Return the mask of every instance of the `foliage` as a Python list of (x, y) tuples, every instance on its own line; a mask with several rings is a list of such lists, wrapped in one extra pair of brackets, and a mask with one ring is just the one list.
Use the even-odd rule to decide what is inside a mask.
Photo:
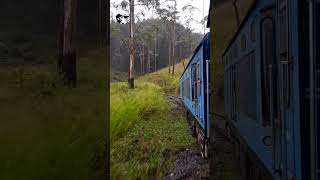
[[(163, 91), (166, 93), (174, 94), (178, 95), (179, 93), (179, 80), (181, 75), (184, 70), (183, 64), (182, 63), (178, 63), (177, 65), (176, 63), (175, 69), (176, 73), (174, 75), (170, 74), (168, 74), (168, 70), (165, 68), (162, 69), (156, 72), (150, 74), (146, 76), (141, 77), (140, 79), (148, 82), (152, 82), (161, 86)], [(185, 65), (187, 65), (187, 60), (183, 60), (185, 61)]]
[[(188, 125), (181, 112), (171, 110), (163, 92), (166, 92), (166, 84), (176, 88), (179, 77), (178, 73), (174, 76), (168, 74), (166, 70), (162, 69), (160, 71), (140, 77), (136, 82), (136, 86), (134, 90), (128, 89), (125, 82), (112, 83), (111, 88), (111, 179), (160, 179), (166, 169), (171, 165), (174, 155), (178, 150), (194, 143), (194, 140), (189, 132)], [(157, 81), (162, 78), (161, 82)]]
[(0, 105), (1, 122), (0, 131), (0, 141), (1, 145), (0, 156), (1, 161), (0, 168), (0, 179), (72, 179), (100, 179), (105, 177), (106, 173), (107, 147), (105, 113), (107, 93), (105, 91), (106, 76), (104, 66), (104, 49), (91, 53), (86, 57), (81, 57), (78, 63), (79, 81), (79, 87), (71, 90), (60, 85), (56, 78), (56, 68), (53, 64), (31, 65), (17, 65), (4, 67), (0, 67)]
[[(157, 55), (157, 69), (159, 69), (168, 66), (167, 53), (168, 55), (168, 42), (169, 40), (167, 34), (169, 26), (168, 22), (158, 19), (148, 19), (140, 22), (136, 23), (135, 27), (139, 27), (136, 32), (136, 38), (140, 41), (137, 41), (136, 48), (135, 67), (135, 71), (139, 73), (141, 72), (140, 65), (140, 52), (138, 47), (138, 43), (141, 43), (143, 39), (145, 43), (145, 63), (147, 63), (147, 46), (148, 38), (147, 34), (157, 35), (157, 45), (156, 43), (158, 57)], [(128, 68), (128, 59), (129, 55), (127, 39), (129, 33), (128, 24), (119, 24), (115, 22), (111, 22), (110, 50), (111, 64), (111, 69), (123, 72), (127, 72)], [(189, 46), (189, 44), (185, 43), (180, 43), (177, 47), (181, 46), (181, 50), (182, 58), (184, 59), (190, 56), (193, 50)], [(189, 36), (189, 32), (181, 24), (177, 23), (176, 28), (177, 33), (181, 38)], [(196, 33), (191, 33), (191, 39), (193, 47), (200, 42), (203, 35)], [(149, 50), (153, 53), (154, 45), (153, 41), (149, 41)], [(176, 59), (179, 59), (179, 50), (175, 55)], [(155, 63), (153, 57), (151, 57), (151, 64)], [(152, 40), (152, 36), (148, 39)], [(151, 33), (154, 28), (153, 34)], [(162, 26), (158, 26), (159, 23)], [(157, 34), (154, 32), (158, 32)]]
[[(111, 86), (111, 92), (110, 90), (111, 100), (110, 114), (111, 120), (110, 124), (111, 130), (110, 137), (112, 141), (112, 139), (121, 137), (132, 125), (136, 123), (135, 121), (155, 111), (162, 111), (166, 110), (167, 106), (166, 102), (163, 96), (159, 96), (160, 88), (154, 84), (141, 82), (137, 81), (135, 89), (133, 90), (128, 89), (126, 83), (113, 83)], [(140, 100), (143, 99), (143, 101)]]

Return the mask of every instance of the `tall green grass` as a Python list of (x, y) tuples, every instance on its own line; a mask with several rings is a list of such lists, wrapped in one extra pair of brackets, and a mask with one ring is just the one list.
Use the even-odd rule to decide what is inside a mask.
[(78, 64), (79, 83), (77, 88), (72, 89), (66, 88), (60, 84), (56, 77), (56, 64), (29, 65), (12, 65), (8, 67), (0, 67), (0, 112), (1, 116), (0, 125), (0, 142), (1, 146), (0, 151), (0, 179), (4, 180), (27, 179), (25, 180), (46, 179), (73, 179), (77, 180), (94, 179), (101, 179), (105, 177), (107, 156), (106, 149), (107, 140), (105, 107), (107, 108), (106, 95), (106, 74), (104, 64), (103, 51), (97, 51), (86, 57), (80, 57)]
[(136, 122), (137, 120), (145, 118), (149, 115), (157, 111), (168, 111), (168, 105), (160, 91), (160, 87), (154, 84), (150, 83), (136, 81), (136, 85), (134, 90), (128, 89), (127, 83), (120, 82), (111, 84), (110, 98), (111, 104), (110, 115), (111, 119), (110, 126), (111, 131), (110, 133), (111, 139), (118, 138), (125, 134)]
[[(182, 63), (179, 63), (175, 65), (175, 74), (169, 74), (168, 71), (168, 67), (161, 69), (158, 71), (152, 73), (145, 76), (140, 77), (140, 79), (146, 81), (151, 82), (158, 85), (162, 88), (163, 92), (178, 95), (179, 93), (179, 80), (183, 71), (184, 71), (184, 68)], [(188, 61), (189, 60), (185, 60), (185, 66), (187, 65)]]
[(180, 149), (188, 146), (194, 142), (183, 114), (179, 111), (172, 110), (165, 96), (164, 92), (171, 92), (172, 89), (168, 90), (166, 84), (176, 89), (176, 85), (169, 85), (177, 82), (178, 74), (174, 76), (165, 74), (163, 70), (142, 77), (135, 81), (135, 90), (128, 89), (127, 83), (122, 82), (112, 83), (110, 92), (111, 94), (111, 149), (111, 179), (160, 179), (172, 162), (173, 162), (174, 154)]

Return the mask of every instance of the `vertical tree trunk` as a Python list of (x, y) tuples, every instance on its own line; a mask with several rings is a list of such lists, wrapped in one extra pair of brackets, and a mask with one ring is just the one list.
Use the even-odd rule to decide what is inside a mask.
[(145, 72), (145, 49), (144, 40), (143, 43), (143, 47), (142, 45), (143, 49), (143, 68), (142, 66), (143, 70), (143, 75)]
[(59, 0), (60, 17), (59, 18), (58, 36), (58, 60), (57, 67), (59, 78), (62, 79), (62, 69), (63, 53), (64, 35), (64, 4), (64, 0)]
[(179, 47), (180, 49), (180, 61), (182, 62), (184, 70), (185, 68), (185, 63), (183, 58), (182, 60), (182, 55), (181, 51), (182, 53), (181, 48), (181, 43)]
[(154, 71), (156, 71), (157, 67), (157, 62), (156, 58), (157, 54), (155, 53), (157, 53), (156, 48), (157, 38), (155, 35), (155, 39), (154, 52)]
[(150, 70), (150, 51), (149, 40), (147, 40), (147, 71), (149, 74)]
[(142, 48), (143, 49), (142, 45), (140, 43), (140, 73), (143, 74), (143, 53), (141, 52), (143, 52)]
[(238, 28), (240, 25), (240, 19), (237, 5), (237, 0), (233, 0), (233, 4), (236, 18)]
[(192, 48), (191, 34), (191, 30), (189, 30), (189, 43), (190, 53), (191, 55), (193, 51)]
[(168, 47), (168, 68), (169, 66), (168, 72), (170, 75), (171, 71), (171, 44), (170, 35), (168, 41), (169, 42)]
[(98, 47), (100, 47), (101, 49), (102, 45), (102, 19), (101, 15), (102, 17), (101, 9), (102, 11), (101, 6), (101, 0), (98, 0), (98, 14), (99, 12), (98, 19), (99, 21), (98, 24), (99, 25), (98, 29), (99, 27), (98, 34), (99, 32), (98, 37)]
[(130, 58), (129, 71), (128, 86), (130, 89), (134, 89), (134, 41), (134, 31), (133, 33), (134, 27), (134, 0), (130, 0)]
[(63, 30), (63, 40), (61, 39), (63, 42), (60, 41), (60, 45), (62, 46), (62, 56), (59, 62), (58, 67), (59, 65), (60, 78), (64, 84), (68, 85), (69, 86), (76, 87), (77, 83), (76, 61), (76, 53), (74, 45), (74, 42), (76, 30), (76, 14), (77, 0), (65, 0), (64, 3), (64, 7), (63, 24), (62, 22)]
[(180, 62), (182, 61), (181, 46), (181, 43), (179, 46), (179, 50)]
[[(175, 70), (175, 54), (176, 38), (175, 26), (176, 24), (176, 14), (174, 13), (173, 29), (173, 36), (172, 40), (173, 38), (172, 42), (173, 40), (172, 49), (172, 63), (173, 67), (172, 69), (172, 73), (174, 76)], [(177, 7), (177, 3), (175, 0), (175, 5), (174, 7), (176, 13)]]

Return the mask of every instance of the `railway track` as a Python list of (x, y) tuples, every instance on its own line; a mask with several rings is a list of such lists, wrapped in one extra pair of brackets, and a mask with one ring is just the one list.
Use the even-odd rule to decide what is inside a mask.
[[(212, 113), (211, 116), (211, 122), (214, 122), (212, 126), (211, 127), (211, 132), (213, 133), (211, 137), (213, 137), (211, 142), (213, 143), (222, 142), (229, 141), (227, 142), (232, 142), (230, 138), (225, 132), (225, 124), (224, 126), (225, 119), (223, 115), (216, 113)], [(184, 109), (184, 107), (180, 97), (169, 94), (164, 94), (167, 96), (168, 100)]]

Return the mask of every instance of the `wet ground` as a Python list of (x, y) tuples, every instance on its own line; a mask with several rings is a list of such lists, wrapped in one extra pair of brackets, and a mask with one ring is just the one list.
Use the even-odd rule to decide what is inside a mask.
[[(215, 122), (211, 129), (211, 137), (209, 148), (209, 158), (207, 159), (202, 158), (201, 153), (200, 145), (197, 143), (193, 144), (191, 147), (184, 149), (177, 153), (173, 167), (169, 169), (164, 178), (162, 179), (171, 180), (177, 180), (192, 179), (199, 180), (203, 179), (224, 180), (238, 180), (239, 178), (236, 166), (236, 159), (234, 158), (233, 147), (233, 143), (225, 136), (224, 131), (224, 121), (222, 116), (212, 115), (214, 122)], [(179, 111), (184, 109), (180, 100), (178, 97), (167, 95), (170, 104), (173, 110), (179, 110)]]
[(208, 179), (209, 177), (209, 165), (208, 161), (202, 158), (200, 149), (198, 144), (193, 144), (192, 147), (185, 149), (181, 151), (177, 154), (176, 159), (174, 163), (174, 167), (170, 170), (164, 178), (164, 179), (169, 180), (175, 180), (196, 179)]

